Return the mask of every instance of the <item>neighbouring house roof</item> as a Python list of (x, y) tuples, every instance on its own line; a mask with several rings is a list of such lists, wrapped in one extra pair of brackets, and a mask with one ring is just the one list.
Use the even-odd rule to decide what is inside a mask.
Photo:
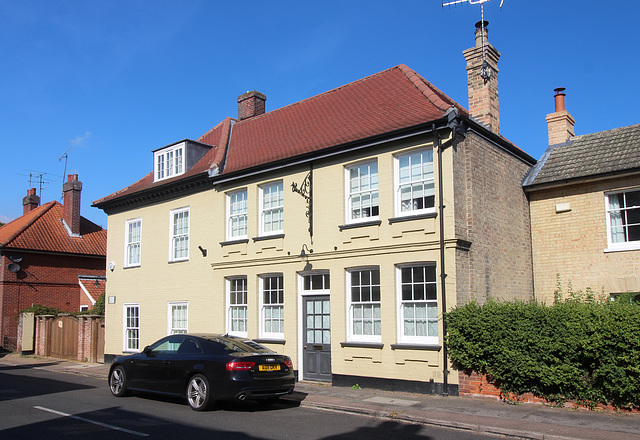
[(565, 143), (551, 146), (547, 150), (536, 166), (532, 168), (524, 182), (525, 188), (533, 189), (534, 187), (569, 183), (586, 179), (590, 180), (598, 178), (603, 178), (630, 172), (640, 172), (640, 124), (573, 137)]
[(79, 275), (78, 279), (80, 286), (87, 297), (91, 300), (92, 304), (106, 291), (106, 278), (98, 276), (89, 276)]
[[(331, 148), (340, 148), (350, 144), (423, 125), (444, 118), (453, 107), (460, 116), (469, 119), (468, 111), (405, 65), (399, 65), (329, 91), (278, 109), (239, 121), (228, 117), (196, 141), (214, 146), (193, 168), (183, 175), (154, 184), (152, 172), (129, 187), (95, 201), (93, 205), (102, 209), (111, 209), (116, 206), (126, 208), (131, 203), (159, 200), (163, 191), (167, 196), (176, 196), (176, 185), (188, 181), (188, 177), (199, 175), (201, 179), (211, 177), (209, 170), (218, 169), (217, 179), (223, 179), (227, 176), (237, 175), (252, 169), (264, 169), (268, 165), (321, 153)], [(532, 163), (536, 162), (500, 135), (492, 135), (509, 149)]]
[(56, 201), (46, 203), (1, 227), (0, 228), (0, 250), (6, 248), (58, 253), (63, 253), (106, 256), (107, 231), (81, 216), (80, 223), (80, 237), (70, 236), (62, 222), (63, 214), (63, 206)]

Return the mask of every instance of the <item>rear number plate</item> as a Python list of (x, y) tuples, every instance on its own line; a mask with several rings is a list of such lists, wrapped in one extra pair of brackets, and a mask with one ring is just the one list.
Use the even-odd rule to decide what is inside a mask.
[(280, 365), (268, 365), (262, 364), (260, 365), (259, 366), (259, 371), (276, 371), (280, 370)]

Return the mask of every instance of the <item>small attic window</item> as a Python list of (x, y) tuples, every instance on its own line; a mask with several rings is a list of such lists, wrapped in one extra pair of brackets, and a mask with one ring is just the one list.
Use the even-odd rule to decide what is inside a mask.
[(185, 171), (184, 159), (185, 153), (185, 142), (181, 142), (156, 151), (154, 153), (154, 181), (159, 181), (183, 174)]

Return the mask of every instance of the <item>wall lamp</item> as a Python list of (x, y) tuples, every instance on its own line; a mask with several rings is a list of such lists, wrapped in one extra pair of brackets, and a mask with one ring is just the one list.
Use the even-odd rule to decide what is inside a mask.
[[(302, 247), (299, 257), (302, 258), (306, 257), (308, 254), (312, 254), (313, 253), (313, 249), (309, 249), (306, 244), (303, 244)], [(308, 252), (305, 252), (305, 248), (306, 250)]]

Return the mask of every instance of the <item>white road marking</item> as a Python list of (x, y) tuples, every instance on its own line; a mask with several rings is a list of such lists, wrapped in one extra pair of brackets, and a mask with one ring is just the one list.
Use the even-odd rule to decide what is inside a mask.
[(108, 424), (96, 421), (66, 413), (48, 408), (43, 407), (39, 406), (34, 406), (35, 409), (37, 409), (65, 417), (69, 417), (73, 419), (93, 424), (107, 428), (135, 435), (144, 437), (148, 437), (149, 434), (139, 432)]

